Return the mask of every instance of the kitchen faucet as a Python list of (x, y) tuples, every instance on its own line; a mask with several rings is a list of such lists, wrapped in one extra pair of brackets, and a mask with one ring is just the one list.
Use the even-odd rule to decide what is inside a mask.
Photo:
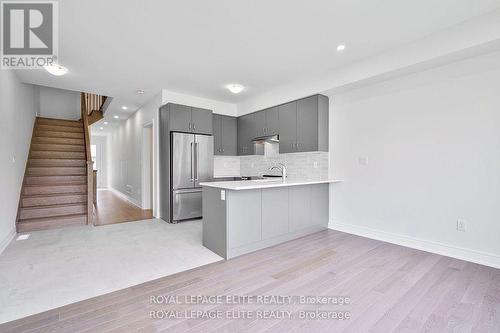
[(275, 169), (277, 169), (281, 171), (281, 176), (283, 181), (285, 181), (287, 176), (287, 169), (285, 165), (281, 163), (278, 163), (277, 165), (270, 168), (269, 170), (271, 171)]

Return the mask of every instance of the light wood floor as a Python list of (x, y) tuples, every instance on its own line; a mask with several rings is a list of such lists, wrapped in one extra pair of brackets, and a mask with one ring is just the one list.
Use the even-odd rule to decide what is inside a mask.
[[(144, 332), (348, 332), (500, 332), (500, 270), (339, 232), (329, 230), (227, 261), (212, 264), (46, 312), (0, 326), (0, 332), (19, 332), (31, 329), (35, 332), (132, 332), (138, 330)], [(300, 295), (349, 296), (351, 304), (340, 306), (306, 306), (298, 304), (268, 305), (244, 305), (224, 304), (204, 305), (152, 304), (151, 297), (160, 295), (257, 295), (294, 296)], [(303, 310), (349, 311), (351, 318), (347, 320), (251, 319), (218, 320), (206, 319), (150, 319), (151, 311), (169, 310), (222, 311), (250, 310), (256, 313), (263, 310), (290, 311), (297, 315)]]
[(144, 210), (128, 202), (109, 190), (99, 190), (97, 194), (96, 225), (106, 225), (127, 222), (149, 219), (153, 218), (152, 210)]

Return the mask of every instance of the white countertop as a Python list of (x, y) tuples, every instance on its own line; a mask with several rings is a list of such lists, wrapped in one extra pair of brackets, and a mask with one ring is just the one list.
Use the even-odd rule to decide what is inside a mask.
[(253, 180), (237, 181), (207, 182), (200, 183), (201, 186), (212, 187), (224, 189), (229, 190), (244, 190), (257, 189), (279, 187), (294, 186), (316, 184), (341, 182), (343, 180), (327, 179), (318, 179), (296, 178), (287, 178), (285, 182), (283, 182), (280, 177), (278, 180), (270, 178), (272, 179)]

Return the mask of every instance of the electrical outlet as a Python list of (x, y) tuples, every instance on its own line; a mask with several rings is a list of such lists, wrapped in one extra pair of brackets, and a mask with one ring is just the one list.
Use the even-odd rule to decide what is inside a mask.
[(313, 168), (317, 169), (318, 167), (318, 162), (316, 161), (314, 161), (313, 166)]
[(456, 223), (456, 227), (457, 231), (461, 232), (465, 232), (466, 230), (466, 221), (461, 219), (458, 219)]

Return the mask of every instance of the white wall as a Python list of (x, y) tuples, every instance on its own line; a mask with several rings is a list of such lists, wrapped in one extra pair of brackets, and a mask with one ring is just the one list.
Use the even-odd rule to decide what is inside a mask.
[[(158, 156), (158, 132), (156, 126), (158, 122), (158, 110), (162, 103), (162, 95), (160, 93), (144, 105), (128, 119), (112, 132), (110, 136), (108, 149), (109, 153), (109, 172), (108, 177), (110, 186), (114, 189), (119, 191), (127, 196), (131, 201), (140, 206), (142, 202), (141, 185), (142, 187), (142, 131), (144, 126), (153, 122), (153, 136), (154, 156)], [(154, 172), (156, 181), (153, 191), (155, 194), (156, 199), (153, 205), (153, 213), (157, 214), (159, 205), (158, 186), (158, 162), (155, 158)]]
[(0, 213), (0, 253), (15, 234), (15, 225), (20, 193), (26, 165), (36, 112), (34, 86), (22, 84), (11, 70), (0, 70), (0, 143), (0, 197), (1, 206)]
[[(497, 52), (338, 95), (330, 96), (330, 127), (331, 167), (334, 177), (346, 182), (333, 185), (332, 228), (373, 237), (500, 267), (500, 53)], [(459, 218), (466, 221), (466, 232), (456, 231), (456, 222)], [(362, 166), (365, 156), (369, 164)]]
[(108, 135), (91, 135), (90, 140), (91, 145), (96, 145), (100, 148), (97, 149), (100, 150), (100, 156), (101, 160), (100, 162), (100, 166), (98, 166), (98, 177), (101, 177), (101, 184), (98, 184), (99, 187), (104, 188), (108, 187), (108, 169), (109, 165), (108, 158)]
[(38, 112), (41, 117), (61, 119), (77, 120), (81, 118), (80, 93), (73, 91), (48, 87), (42, 86), (36, 86), (36, 93), (39, 100), (38, 108)]

